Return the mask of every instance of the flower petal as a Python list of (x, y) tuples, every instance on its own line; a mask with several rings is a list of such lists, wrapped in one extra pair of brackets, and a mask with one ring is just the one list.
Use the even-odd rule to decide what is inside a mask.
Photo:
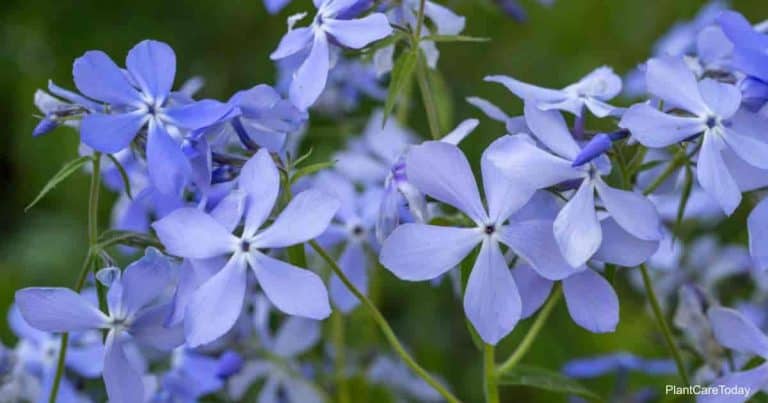
[(489, 162), (495, 165), (509, 180), (528, 184), (533, 191), (551, 186), (566, 181), (580, 178), (584, 176), (584, 171), (571, 166), (571, 162), (556, 156), (536, 146), (525, 135), (504, 136), (491, 144), (484, 154)]
[(232, 111), (232, 105), (213, 100), (206, 99), (182, 105), (170, 107), (163, 110), (163, 114), (168, 120), (172, 124), (177, 127), (190, 130), (196, 130), (208, 127), (216, 123), (224, 118)]
[(217, 203), (215, 207), (211, 210), (210, 215), (225, 228), (230, 232), (233, 232), (241, 222), (246, 206), (246, 201), (247, 197), (244, 191), (237, 190), (233, 190), (226, 196), (222, 200)]
[(499, 229), (498, 235), (500, 240), (519, 256), (529, 263), (534, 270), (546, 279), (553, 280), (560, 280), (585, 269), (585, 266), (573, 267), (565, 260), (561, 253), (553, 233), (553, 222), (546, 220), (531, 220), (507, 225)]
[(659, 148), (668, 146), (679, 142), (695, 134), (703, 132), (706, 128), (705, 122), (695, 117), (683, 117), (666, 114), (660, 111), (646, 103), (640, 103), (632, 106), (625, 112), (619, 124), (620, 127), (630, 130), (632, 137), (647, 147)]
[(768, 169), (768, 143), (747, 135), (743, 135), (732, 129), (726, 129), (725, 133), (722, 137), (733, 152), (744, 161), (757, 168), (764, 169)]
[(233, 252), (238, 244), (238, 239), (231, 234), (225, 227), (210, 216), (201, 211), (194, 208), (185, 207), (176, 210), (152, 225), (158, 237), (170, 254), (178, 256), (196, 259), (204, 259), (223, 255)]
[(320, 322), (310, 319), (293, 316), (287, 317), (277, 332), (272, 349), (274, 353), (281, 357), (289, 358), (297, 356), (308, 350), (312, 347), (320, 340), (321, 334)]
[(50, 332), (59, 332), (82, 331), (103, 328), (109, 319), (84, 297), (70, 289), (62, 288), (32, 287), (19, 290), (15, 295), (16, 303), (23, 318), (29, 325), (39, 330)]
[(252, 267), (262, 289), (272, 303), (281, 311), (287, 314), (318, 320), (326, 318), (331, 312), (327, 291), (320, 277), (308, 270), (300, 268), (262, 254), (252, 254)]
[(707, 314), (715, 337), (722, 346), (740, 352), (756, 355), (763, 357), (768, 357), (768, 337), (753, 323), (739, 312), (733, 309), (720, 307), (713, 307), (708, 310)]
[(198, 288), (187, 307), (184, 324), (187, 343), (193, 348), (216, 340), (232, 328), (242, 311), (247, 280), (246, 262), (242, 256), (235, 256), (216, 274)]
[(580, 152), (580, 148), (574, 139), (561, 113), (555, 110), (546, 111), (542, 110), (533, 103), (525, 102), (524, 113), (527, 124), (533, 134), (548, 148), (555, 153), (569, 160), (574, 160)]
[(538, 101), (555, 102), (564, 100), (567, 96), (563, 91), (539, 87), (519, 81), (510, 77), (501, 75), (495, 75), (491, 76), (486, 76), (483, 81), (494, 82), (504, 85), (507, 89), (520, 98), (524, 100)]
[(110, 332), (108, 337), (104, 363), (103, 377), (110, 403), (132, 403), (144, 401), (144, 384), (142, 379), (142, 375), (133, 365), (126, 355), (122, 341), (116, 339), (114, 332)]
[(630, 234), (623, 228), (612, 218), (608, 218), (601, 221), (601, 225), (603, 236), (602, 244), (593, 257), (595, 260), (627, 267), (632, 267), (637, 266), (650, 258), (659, 249), (660, 241), (654, 240), (650, 241), (640, 239)]
[(646, 64), (646, 85), (649, 92), (665, 101), (670, 106), (681, 108), (701, 117), (708, 115), (709, 109), (701, 95), (695, 76), (681, 57), (666, 56), (650, 59)]
[(411, 149), (406, 157), (407, 176), (410, 182), (418, 189), (429, 196), (455, 207), (465, 213), (476, 222), (483, 222), (488, 219), (480, 198), (477, 185), (468, 162), (465, 156), (457, 146), (437, 141), (429, 141)]
[(483, 153), (481, 160), (481, 169), (490, 222), (499, 223), (504, 222), (507, 218), (526, 204), (536, 191), (525, 180), (515, 180), (516, 176), (507, 174), (494, 162), (500, 157), (496, 154), (504, 153), (506, 148), (510, 148), (510, 143), (517, 141), (513, 136), (504, 136), (491, 144)]
[(660, 240), (662, 236), (660, 218), (653, 203), (641, 194), (636, 192), (622, 190), (610, 187), (601, 178), (596, 181), (596, 189), (605, 207), (617, 223), (629, 233), (643, 240)]
[(270, 60), (278, 60), (295, 54), (303, 50), (311, 44), (314, 35), (311, 27), (302, 27), (290, 30), (283, 36), (277, 48), (270, 55)]
[(731, 215), (741, 201), (741, 192), (737, 184), (731, 175), (722, 158), (721, 151), (724, 146), (723, 141), (711, 134), (705, 134), (697, 163), (697, 179), (704, 190), (712, 197), (717, 200), (726, 215)]
[(401, 279), (412, 281), (420, 281), (433, 279), (459, 264), (481, 241), (482, 236), (478, 230), (473, 228), (458, 228), (409, 223), (398, 226), (384, 242), (379, 257), (382, 265)]
[(523, 264), (517, 266), (512, 272), (517, 287), (520, 294), (522, 304), (521, 319), (525, 319), (533, 315), (544, 303), (549, 295), (554, 282), (541, 276), (528, 265)]
[(73, 76), (75, 84), (80, 92), (91, 98), (114, 105), (132, 105), (137, 106), (143, 104), (140, 94), (131, 85), (121, 70), (103, 51), (89, 51), (74, 61), (73, 68)]
[(567, 262), (574, 267), (582, 266), (591, 258), (598, 249), (602, 241), (602, 233), (595, 209), (594, 202), (594, 185), (591, 181), (585, 180), (571, 199), (562, 209), (554, 221), (554, 234), (561, 251)]
[(115, 153), (128, 147), (139, 131), (143, 127), (147, 120), (147, 115), (143, 112), (137, 111), (128, 113), (107, 115), (98, 113), (92, 113), (83, 117), (80, 127), (81, 139), (83, 143), (97, 151), (108, 153)]
[(580, 326), (594, 333), (605, 333), (614, 331), (619, 321), (619, 303), (617, 295), (611, 285), (602, 276), (591, 270), (586, 270), (563, 280), (562, 284), (568, 310), (573, 320)]
[(291, 101), (301, 110), (305, 110), (315, 102), (325, 88), (330, 66), (330, 57), (328, 41), (325, 35), (319, 34), (314, 36), (312, 47), (308, 56), (295, 73), (289, 89), (289, 96)]
[(129, 265), (124, 271), (120, 280), (122, 284), (123, 288), (122, 296), (123, 300), (123, 305), (129, 314), (135, 313), (161, 295), (171, 284), (175, 279), (175, 273), (170, 264), (167, 258), (154, 248), (149, 248), (145, 256)]
[(768, 198), (766, 198), (753, 209), (748, 218), (749, 240), (749, 248), (753, 262), (757, 269), (762, 270), (768, 269)]
[(321, 26), (328, 33), (342, 45), (354, 49), (360, 49), (373, 42), (384, 38), (388, 36), (392, 33), (392, 29), (386, 16), (381, 13), (375, 13), (362, 18), (349, 20), (324, 19)]
[(740, 89), (733, 84), (722, 83), (712, 79), (705, 79), (699, 82), (699, 90), (704, 100), (709, 107), (719, 117), (725, 119), (729, 118), (734, 115), (741, 105), (742, 98)]
[[(357, 242), (350, 242), (340, 257), (338, 262), (341, 269), (350, 280), (362, 293), (366, 294), (368, 289), (367, 260), (361, 244)], [(356, 296), (352, 294), (336, 275), (333, 275), (330, 280), (329, 289), (331, 298), (335, 306), (342, 312), (347, 313), (354, 309), (360, 302)]]
[(159, 192), (165, 195), (170, 195), (179, 196), (191, 173), (191, 167), (189, 161), (180, 147), (176, 142), (161, 125), (152, 120), (149, 125), (149, 130), (146, 149), (147, 169), (152, 183)]
[(148, 346), (163, 351), (170, 351), (185, 343), (185, 330), (182, 324), (165, 326), (173, 312), (173, 305), (169, 303), (153, 306), (140, 312), (131, 325), (129, 330), (135, 341), (144, 346)]
[(300, 193), (294, 197), (269, 228), (257, 234), (253, 240), (254, 246), (261, 248), (280, 248), (302, 243), (310, 240), (322, 234), (328, 227), (332, 219), (338, 210), (340, 205), (339, 201), (326, 193), (316, 189), (310, 189)]
[[(747, 393), (741, 394), (736, 393), (728, 394), (711, 394), (697, 396), (696, 403), (740, 403), (750, 401), (752, 396), (760, 391), (768, 382), (768, 364), (761, 365), (744, 371), (730, 373), (714, 381), (711, 387), (721, 390), (735, 390), (735, 388), (740, 388)], [(729, 389), (720, 389), (721, 386)]]
[(431, 1), (425, 2), (424, 14), (430, 19), (435, 26), (439, 35), (457, 35), (463, 31), (465, 26), (465, 17), (458, 15), (448, 8)]
[(241, 170), (238, 181), (239, 188), (247, 194), (244, 235), (248, 237), (252, 236), (264, 222), (272, 210), (277, 199), (280, 188), (280, 179), (278, 170), (268, 151), (261, 148), (255, 155), (248, 160)]
[(494, 241), (484, 241), (467, 283), (464, 298), (464, 309), (469, 320), (485, 342), (494, 345), (511, 332), (521, 316), (522, 304), (514, 279), (498, 246)]
[(176, 57), (174, 51), (168, 44), (153, 40), (144, 40), (133, 47), (129, 52), (126, 59), (126, 66), (132, 77), (144, 93), (152, 97), (158, 105), (163, 103), (171, 91), (176, 70)]

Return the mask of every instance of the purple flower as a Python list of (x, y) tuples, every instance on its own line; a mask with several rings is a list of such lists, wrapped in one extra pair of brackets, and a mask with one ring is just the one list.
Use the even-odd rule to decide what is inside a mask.
[(305, 110), (315, 102), (325, 87), (331, 65), (330, 50), (331, 43), (354, 49), (360, 49), (373, 42), (384, 38), (391, 34), (392, 30), (386, 17), (380, 13), (375, 13), (359, 19), (350, 19), (356, 10), (357, 0), (314, 0), (314, 4), (318, 11), (310, 27), (290, 28), (288, 32), (282, 39), (278, 47), (270, 56), (272, 60), (280, 60), (310, 48), (308, 55), (296, 72), (289, 91), (290, 100), (300, 109)]
[(620, 77), (616, 75), (610, 67), (599, 67), (576, 83), (559, 90), (539, 87), (519, 81), (507, 76), (498, 75), (485, 77), (485, 81), (500, 83), (513, 93), (528, 103), (532, 103), (542, 110), (563, 110), (580, 117), (585, 107), (598, 118), (621, 113), (622, 109), (610, 105), (605, 102), (611, 99), (620, 93), (622, 84)]
[(76, 86), (86, 97), (109, 104), (109, 113), (93, 112), (83, 117), (80, 128), (83, 143), (100, 152), (114, 153), (127, 147), (143, 127), (148, 126), (146, 154), (150, 176), (155, 186), (163, 193), (178, 194), (189, 169), (187, 160), (178, 143), (181, 130), (193, 130), (212, 125), (230, 111), (229, 105), (210, 100), (179, 104), (172, 99), (171, 93), (176, 67), (176, 59), (173, 51), (166, 43), (146, 39), (130, 50), (126, 59), (127, 70), (120, 69), (103, 51), (88, 51), (74, 62), (73, 73)]
[[(158, 236), (170, 254), (191, 259), (206, 259), (229, 257), (224, 267), (202, 285), (192, 296), (184, 318), (187, 341), (192, 348), (213, 341), (228, 331), (240, 315), (246, 292), (247, 267), (251, 267), (260, 286), (272, 303), (285, 313), (321, 320), (330, 314), (327, 291), (321, 280), (316, 274), (276, 259), (266, 254), (266, 250), (286, 247), (308, 241), (320, 235), (327, 227), (339, 207), (339, 202), (325, 193), (312, 189), (297, 194), (268, 228), (258, 231), (269, 216), (277, 200), (280, 184), (278, 170), (266, 149), (262, 149), (243, 166), (238, 180), (241, 203), (230, 203), (227, 208), (220, 209), (215, 217), (195, 208), (180, 208), (152, 225)], [(240, 236), (232, 234), (244, 215), (244, 227)]]
[(103, 376), (110, 402), (131, 403), (144, 400), (144, 385), (141, 373), (125, 352), (132, 342), (162, 350), (170, 350), (183, 343), (183, 333), (180, 327), (166, 327), (165, 322), (170, 312), (168, 304), (153, 304), (170, 286), (175, 277), (167, 259), (151, 248), (146, 256), (128, 266), (121, 277), (116, 279), (111, 285), (107, 297), (109, 314), (102, 313), (85, 297), (67, 288), (26, 288), (16, 292), (16, 302), (23, 317), (32, 327), (49, 332), (76, 332), (100, 329), (108, 331), (103, 362)]
[[(529, 196), (537, 189), (541, 189), (565, 182), (578, 183), (578, 188), (554, 220), (554, 234), (560, 249), (568, 262), (575, 267), (581, 266), (597, 253), (604, 241), (614, 244), (606, 252), (619, 249), (617, 244), (625, 242), (634, 244), (633, 237), (639, 247), (625, 249), (638, 253), (611, 253), (608, 261), (627, 266), (633, 266), (641, 263), (655, 250), (662, 235), (660, 219), (653, 204), (639, 193), (610, 187), (601, 178), (610, 172), (604, 157), (580, 166), (574, 166), (582, 150), (573, 138), (559, 111), (544, 111), (526, 102), (525, 113), (527, 124), (538, 140), (555, 154), (550, 153), (538, 147), (525, 135), (507, 136), (489, 148), (489, 160), (510, 180), (523, 185), (522, 190), (529, 189)], [(610, 231), (623, 236), (605, 236), (596, 208), (595, 190), (599, 196), (603, 206), (613, 219)]]
[(703, 132), (703, 137), (697, 163), (697, 179), (702, 188), (718, 201), (724, 212), (730, 215), (741, 202), (741, 189), (732, 172), (726, 164), (723, 154), (727, 151), (731, 151), (747, 164), (760, 169), (768, 169), (768, 144), (764, 140), (768, 122), (748, 112), (740, 111), (741, 93), (736, 86), (707, 79), (698, 82), (683, 60), (675, 57), (665, 57), (650, 60), (647, 64), (647, 84), (649, 92), (664, 101), (667, 107), (679, 109), (689, 114), (684, 116), (674, 115), (662, 112), (646, 103), (636, 104), (626, 111), (620, 123), (621, 127), (628, 129), (639, 142), (648, 147), (665, 147), (688, 139)]
[[(707, 313), (716, 339), (722, 346), (735, 351), (768, 359), (768, 337), (751, 322), (736, 310), (720, 307), (714, 307), (709, 309)], [(728, 373), (715, 381), (714, 386), (737, 387), (743, 388), (747, 392), (743, 395), (717, 395), (699, 396), (697, 402), (703, 403), (718, 402), (746, 402), (756, 393), (768, 385), (768, 363), (764, 363), (756, 367), (742, 371)]]
[(739, 13), (732, 11), (725, 11), (716, 19), (725, 34), (734, 46), (733, 58), (732, 63), (734, 68), (743, 72), (748, 75), (759, 79), (764, 82), (768, 82), (768, 42), (768, 35), (758, 31), (752, 27), (750, 23)]
[(521, 316), (521, 303), (519, 293), (500, 248), (499, 242), (503, 243), (547, 277), (563, 278), (579, 270), (570, 266), (558, 253), (550, 222), (539, 220), (531, 220), (506, 225), (508, 218), (528, 201), (529, 196), (521, 194), (516, 186), (497, 171), (484, 156), (482, 166), (487, 209), (483, 204), (468, 162), (461, 151), (455, 146), (444, 142), (431, 141), (413, 148), (407, 155), (406, 162), (408, 179), (421, 192), (458, 209), (469, 217), (475, 226), (463, 228), (413, 223), (401, 225), (384, 241), (380, 256), (381, 263), (401, 279), (413, 281), (429, 280), (439, 276), (457, 265), (480, 244), (480, 251), (468, 281), (464, 297), (464, 311), (484, 341), (495, 344), (511, 331)]

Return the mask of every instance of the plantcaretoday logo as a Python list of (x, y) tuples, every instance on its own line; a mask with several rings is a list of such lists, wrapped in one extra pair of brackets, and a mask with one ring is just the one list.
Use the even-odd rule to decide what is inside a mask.
[(742, 396), (746, 398), (751, 393), (751, 388), (749, 387), (728, 385), (714, 385), (708, 386), (700, 385), (680, 386), (667, 384), (665, 387), (665, 394), (680, 395), (707, 396), (711, 395), (716, 396)]

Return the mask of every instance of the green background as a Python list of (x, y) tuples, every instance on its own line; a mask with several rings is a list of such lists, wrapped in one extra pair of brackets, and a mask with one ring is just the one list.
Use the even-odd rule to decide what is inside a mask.
[[(275, 70), (267, 57), (285, 31), (285, 16), (311, 7), (309, 0), (297, 0), (278, 16), (268, 16), (259, 0), (179, 1), (136, 0), (126, 1), (69, 1), (7, 0), (0, 2), (0, 224), (0, 311), (4, 312), (12, 300), (14, 290), (27, 285), (72, 285), (86, 249), (87, 175), (74, 175), (27, 214), (22, 210), (54, 172), (77, 155), (78, 135), (68, 128), (59, 129), (43, 138), (33, 139), (31, 133), (37, 121), (32, 100), (35, 89), (45, 88), (48, 79), (72, 89), (71, 62), (88, 49), (103, 49), (121, 65), (127, 50), (142, 39), (151, 38), (169, 42), (178, 55), (177, 84), (191, 75), (202, 75), (207, 82), (200, 96), (227, 99), (234, 91), (261, 83), (273, 83)], [(571, 83), (599, 65), (610, 65), (622, 74), (649, 56), (652, 43), (676, 21), (691, 18), (704, 2), (689, 0), (558, 0), (550, 9), (532, 1), (523, 1), (530, 18), (522, 25), (499, 13), (488, 1), (452, 1), (447, 4), (468, 18), (465, 34), (493, 38), (489, 43), (441, 44), (440, 69), (451, 94), (452, 124), (469, 117), (478, 117), (478, 112), (462, 101), (466, 96), (479, 95), (494, 101), (510, 114), (520, 113), (521, 103), (500, 86), (481, 81), (486, 74), (505, 74), (542, 85), (557, 87)], [(481, 356), (472, 343), (465, 326), (460, 302), (454, 299), (448, 286), (435, 289), (426, 284), (400, 283), (380, 268), (376, 275), (382, 285), (378, 301), (396, 331), (426, 367), (446, 378), (458, 395), (470, 402), (481, 401)], [(644, 300), (619, 279), (617, 286), (621, 302), (621, 321), (615, 334), (592, 335), (573, 324), (561, 302), (524, 363), (557, 369), (570, 358), (624, 350), (650, 357), (665, 356), (663, 341), (644, 306)], [(504, 130), (500, 124), (485, 121), (462, 146), (472, 158)], [(317, 130), (311, 140), (321, 151), (339, 147), (353, 130), (347, 126)], [(366, 344), (376, 334), (362, 311), (349, 319), (352, 344)], [(503, 401), (560, 401), (561, 396), (519, 388), (502, 388)], [(768, 8), (763, 0), (735, 1), (733, 6), (753, 20), (765, 19)], [(498, 357), (506, 357), (531, 324), (526, 320), (499, 346)], [(417, 101), (410, 115), (413, 126), (427, 137), (426, 120)], [(605, 397), (611, 394), (613, 381), (610, 377), (585, 383)], [(675, 383), (677, 378), (651, 378), (633, 375), (631, 385)], [(113, 195), (102, 201), (101, 222), (108, 221)], [(5, 323), (0, 322), (0, 336), (7, 345), (14, 340)], [(355, 401), (379, 400), (358, 386)], [(361, 122), (365, 117), (361, 115), (349, 122)]]

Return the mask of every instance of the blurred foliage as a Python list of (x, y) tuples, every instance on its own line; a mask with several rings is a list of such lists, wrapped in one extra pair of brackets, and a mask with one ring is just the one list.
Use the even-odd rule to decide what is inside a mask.
[[(45, 87), (48, 79), (72, 89), (71, 62), (88, 49), (103, 49), (121, 64), (128, 49), (145, 37), (166, 41), (174, 47), (178, 59), (177, 84), (196, 74), (207, 80), (201, 96), (225, 99), (235, 91), (261, 83), (273, 83), (275, 69), (268, 56), (286, 29), (285, 16), (310, 8), (309, 0), (297, 0), (278, 16), (268, 16), (259, 0), (189, 1), (124, 0), (100, 1), (3, 0), (0, 4), (0, 114), (4, 131), (0, 139), (0, 309), (4, 313), (18, 288), (30, 285), (72, 285), (86, 248), (87, 175), (74, 175), (27, 214), (22, 211), (52, 174), (77, 155), (78, 137), (71, 129), (61, 128), (43, 138), (33, 139), (30, 133), (37, 121), (32, 99), (35, 89)], [(559, 87), (573, 82), (599, 65), (610, 65), (622, 74), (649, 56), (652, 43), (676, 21), (689, 19), (705, 3), (697, 0), (559, 0), (550, 8), (530, 0), (522, 2), (528, 13), (528, 21), (521, 24), (500, 13), (491, 0), (451, 1), (447, 4), (467, 17), (467, 35), (493, 38), (487, 43), (441, 43), (440, 77), (452, 99), (440, 99), (450, 105), (454, 119), (448, 126), (479, 113), (462, 100), (471, 94), (488, 98), (512, 115), (521, 112), (521, 103), (500, 86), (482, 82), (486, 74), (506, 74), (545, 86)], [(395, 329), (425, 367), (443, 376), (467, 402), (481, 401), (481, 354), (474, 346), (466, 329), (461, 305), (447, 283), (435, 289), (427, 283), (404, 283), (380, 268), (375, 275), (379, 284), (376, 299)], [(623, 350), (649, 357), (666, 356), (665, 347), (641, 297), (626, 284), (623, 276), (617, 276), (622, 318), (615, 334), (592, 335), (573, 324), (561, 302), (523, 362), (557, 370), (567, 359)], [(365, 123), (365, 115), (360, 114), (332, 127), (327, 120), (310, 129), (310, 139), (319, 160), (338, 148)], [(347, 321), (351, 345), (365, 348), (380, 337), (364, 311), (358, 310)], [(462, 146), (475, 161), (484, 147), (503, 132), (502, 125), (484, 120), (479, 128)], [(564, 397), (519, 387), (502, 388), (503, 401), (547, 402), (562, 401)], [(765, 0), (734, 1), (733, 7), (754, 20), (765, 17)], [(531, 323), (525, 320), (498, 348), (499, 360), (513, 350)], [(411, 124), (427, 138), (428, 133), (419, 98), (412, 99)], [(355, 401), (378, 401), (382, 393), (368, 390), (354, 381)], [(720, 227), (725, 238), (743, 238), (743, 225), (730, 220)], [(610, 377), (585, 383), (604, 396), (610, 396), (614, 382)], [(676, 376), (664, 379), (633, 375), (630, 385), (676, 383)], [(112, 196), (104, 198), (100, 212), (102, 224), (108, 222)], [(6, 344), (14, 340), (4, 321), (0, 325), (0, 336)]]

